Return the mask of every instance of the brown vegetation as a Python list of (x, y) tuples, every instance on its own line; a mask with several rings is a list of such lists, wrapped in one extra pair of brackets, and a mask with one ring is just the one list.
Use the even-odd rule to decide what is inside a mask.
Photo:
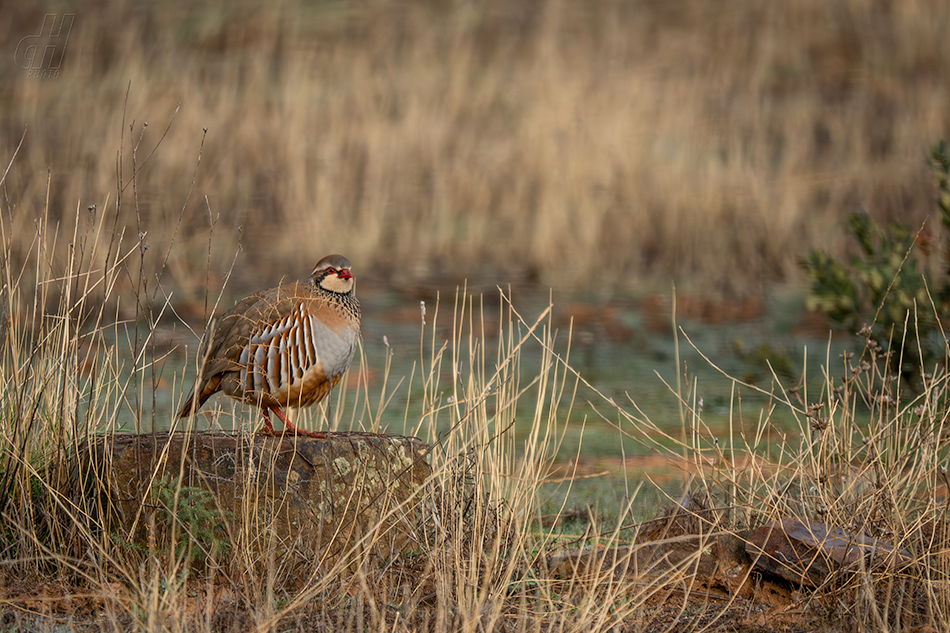
[[(173, 475), (196, 472), (185, 450), (141, 462), (136, 491), (87, 477), (84, 495), (118, 494), (115, 512), (148, 521), (143, 544), (141, 521), (104, 523), (101, 512), (74, 503), (68, 465), (89, 433), (147, 426), (161, 416), (155, 395), (171, 388), (155, 379), (164, 371), (151, 343), (150, 318), (168, 305), (150, 305), (139, 339), (106, 318), (102, 303), (90, 311), (82, 284), (107, 287), (116, 267), (95, 274), (73, 250), (69, 273), (51, 266), (64, 255), (61, 250), (34, 248), (31, 263), (43, 281), (37, 288), (20, 287), (7, 270), (5, 344), (0, 358), (0, 507), (7, 529), (0, 541), (0, 610), (5, 624), (20, 630), (48, 630), (57, 626), (102, 631), (352, 631), (383, 630), (520, 632), (537, 631), (616, 631), (944, 630), (950, 624), (945, 485), (947, 373), (927, 377), (920, 396), (903, 393), (876, 349), (830, 368), (820, 394), (777, 386), (755, 424), (742, 423), (741, 410), (721, 432), (708, 428), (693, 380), (670, 392), (681, 405), (680, 427), (645, 416), (632, 397), (617, 402), (575, 372), (569, 350), (555, 348), (552, 306), (528, 320), (503, 298), (491, 317), (471, 298), (460, 295), (451, 310), (435, 304), (428, 312), (403, 414), (407, 432), (431, 444), (429, 479), (353, 531), (348, 550), (289, 557), (266, 539), (307, 533), (267, 513), (268, 495), (244, 497), (229, 510), (217, 505), (199, 476), (190, 481)], [(552, 510), (545, 486), (552, 480), (569, 487), (610, 464), (557, 464), (554, 459), (569, 427), (588, 427), (574, 412), (581, 385), (618, 438), (629, 437), (692, 477), (691, 490), (654, 521), (636, 521), (631, 510), (647, 482), (636, 482), (608, 522), (590, 508), (583, 516), (563, 503)], [(379, 380), (342, 393), (326, 425), (335, 432), (344, 422), (376, 433), (398, 387), (384, 369)], [(46, 306), (49, 292), (63, 297), (56, 314), (22, 315), (23, 294)], [(775, 443), (771, 417), (781, 407), (798, 426)], [(211, 428), (241, 427), (218, 408)], [(308, 453), (291, 447), (273, 457), (274, 465)], [(484, 318), (496, 325), (497, 337), (482, 337)], [(237, 446), (246, 441), (240, 435), (221, 440)], [(183, 377), (176, 373), (169, 382), (180, 390)], [(734, 389), (757, 389), (733, 379)], [(320, 546), (310, 540), (293, 551)], [(112, 344), (125, 336), (130, 346)]]
[[(926, 216), (932, 195), (925, 163), (926, 148), (950, 129), (946, 78), (950, 72), (950, 4), (933, 0), (766, 3), (747, 0), (726, 7), (698, 0), (651, 2), (556, 0), (467, 2), (331, 3), (142, 4), (111, 0), (78, 7), (63, 67), (56, 78), (33, 79), (8, 56), (0, 68), (0, 151), (4, 164), (24, 139), (2, 190), (15, 235), (26, 237), (48, 196), (51, 220), (69, 235), (77, 207), (109, 215), (105, 227), (157, 244), (177, 240), (175, 256), (165, 261), (155, 248), (145, 254), (145, 271), (164, 270), (161, 285), (184, 301), (204, 297), (209, 226), (217, 224), (210, 262), (212, 284), (219, 282), (240, 242), (248, 269), (269, 281), (308, 267), (315, 253), (345, 251), (362, 271), (393, 285), (444, 280), (533, 281), (563, 287), (629, 290), (644, 282), (695, 284), (704, 292), (753, 293), (763, 283), (797, 277), (796, 260), (808, 247), (843, 248), (842, 218), (863, 208), (879, 218), (899, 217), (914, 226)], [(38, 31), (45, 13), (71, 10), (59, 5), (8, 7), (0, 31), (8, 43)], [(117, 180), (129, 195), (135, 169), (141, 194), (133, 206), (126, 197), (116, 219)], [(238, 279), (239, 291), (256, 286), (258, 279)], [(20, 263), (29, 239), (11, 255)]]
[[(182, 539), (135, 544), (123, 530), (107, 531), (63, 494), (62, 468), (89, 434), (152, 429), (170, 420), (184, 377), (163, 363), (169, 344), (156, 327), (182, 304), (196, 319), (210, 314), (225, 279), (235, 291), (308, 269), (315, 252), (346, 251), (370, 284), (404, 287), (459, 278), (535, 281), (607, 293), (653, 279), (686, 278), (696, 289), (742, 296), (762, 282), (788, 278), (806, 246), (835, 247), (840, 217), (855, 206), (915, 223), (931, 205), (923, 152), (947, 127), (948, 5), (920, 0), (718, 4), (490, 0), (485, 4), (453, 3), (160, 6), (111, 2), (80, 8), (59, 77), (31, 79), (11, 62), (0, 70), (0, 182), (0, 517), (0, 626), (23, 630), (200, 631), (599, 631), (947, 630), (950, 626), (947, 508), (947, 373), (938, 366), (912, 393), (889, 371), (885, 351), (869, 344), (862, 355), (830, 358), (818, 390), (772, 382), (769, 393), (733, 377), (728, 427), (709, 428), (699, 384), (685, 370), (669, 393), (681, 412), (677, 420), (652, 420), (630, 395), (606, 395), (577, 372), (548, 306), (536, 317), (519, 314), (506, 294), (488, 308), (462, 293), (452, 302), (430, 303), (422, 324), (418, 361), (406, 378), (360, 361), (354, 390), (340, 390), (333, 407), (301, 412), (305, 427), (381, 432), (386, 408), (398, 408), (405, 432), (433, 445), (429, 483), (412, 502), (422, 529), (385, 561), (357, 550), (339, 560), (315, 560), (303, 585), (282, 589), (278, 563), (212, 521), (200, 562)], [(614, 435), (687, 465), (692, 491), (655, 522), (637, 522), (631, 510), (648, 483), (624, 480), (625, 500), (605, 524), (598, 512), (551, 507), (545, 484), (578, 485), (583, 468), (554, 463), (568, 430), (589, 428), (574, 402), (583, 396)], [(900, 554), (900, 566), (864, 565), (853, 547), (809, 572), (808, 584), (788, 580), (808, 554), (828, 545), (815, 532)], [(797, 562), (773, 579), (750, 559), (762, 527), (787, 525)], [(167, 480), (152, 482), (174, 534), (208, 497)], [(7, 42), (36, 32), (48, 7), (19, 7), (0, 26)], [(582, 324), (589, 338), (626, 339), (624, 323), (605, 310)], [(711, 320), (728, 306), (699, 297), (690, 310)], [(739, 390), (760, 392), (769, 406), (745, 412)], [(216, 408), (210, 428), (242, 428)], [(791, 432), (772, 424), (778, 409), (794, 422)], [(741, 315), (759, 310), (755, 298), (738, 302)], [(565, 315), (584, 322), (583, 307)]]

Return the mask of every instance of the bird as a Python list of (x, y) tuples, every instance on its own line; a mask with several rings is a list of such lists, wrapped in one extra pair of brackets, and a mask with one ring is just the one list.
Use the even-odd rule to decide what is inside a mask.
[(297, 428), (280, 408), (310, 406), (323, 400), (337, 384), (351, 363), (360, 335), (360, 307), (355, 295), (355, 282), (350, 261), (342, 255), (334, 254), (319, 259), (308, 280), (282, 284), (239, 301), (210, 326), (198, 348), (202, 363), (195, 386), (177, 414), (180, 420), (196, 411), (214, 394), (218, 392), (260, 408), (263, 419), (262, 435), (278, 435), (271, 422), (270, 413), (274, 412), (284, 424), (284, 432), (305, 436), (326, 438), (326, 434)]

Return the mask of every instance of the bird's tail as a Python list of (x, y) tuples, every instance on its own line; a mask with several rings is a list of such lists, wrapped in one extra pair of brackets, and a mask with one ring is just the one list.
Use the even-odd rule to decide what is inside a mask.
[(188, 397), (181, 407), (177, 416), (177, 419), (181, 419), (190, 416), (193, 410), (197, 410), (201, 405), (200, 401), (195, 407), (195, 399), (196, 393), (193, 391)]
[(181, 419), (190, 416), (193, 410), (196, 411), (215, 393), (219, 390), (221, 379), (220, 375), (215, 375), (210, 380), (197, 383), (194, 388), (182, 405), (176, 418)]

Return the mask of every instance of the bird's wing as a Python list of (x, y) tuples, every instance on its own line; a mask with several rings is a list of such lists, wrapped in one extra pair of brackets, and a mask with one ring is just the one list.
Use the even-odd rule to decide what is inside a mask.
[(208, 359), (203, 371), (204, 380), (228, 371), (240, 371), (241, 367), (239, 360), (252, 335), (287, 317), (301, 300), (309, 296), (310, 292), (303, 284), (295, 283), (280, 286), (246, 298), (237, 304), (216, 320), (207, 349), (202, 350), (203, 357)]

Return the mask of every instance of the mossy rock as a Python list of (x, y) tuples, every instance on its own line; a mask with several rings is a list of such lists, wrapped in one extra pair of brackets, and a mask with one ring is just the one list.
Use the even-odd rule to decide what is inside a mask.
[(328, 569), (344, 555), (355, 559), (367, 553), (385, 560), (397, 552), (417, 548), (420, 494), (431, 472), (427, 458), (429, 446), (416, 438), (353, 432), (328, 434), (327, 438), (247, 436), (208, 432), (181, 434), (118, 434), (98, 436), (80, 446), (69, 469), (69, 496), (95, 531), (104, 532), (126, 549), (169, 555), (226, 568), (241, 559), (235, 570), (257, 567), (279, 568), (286, 581), (301, 579), (318, 568)]

